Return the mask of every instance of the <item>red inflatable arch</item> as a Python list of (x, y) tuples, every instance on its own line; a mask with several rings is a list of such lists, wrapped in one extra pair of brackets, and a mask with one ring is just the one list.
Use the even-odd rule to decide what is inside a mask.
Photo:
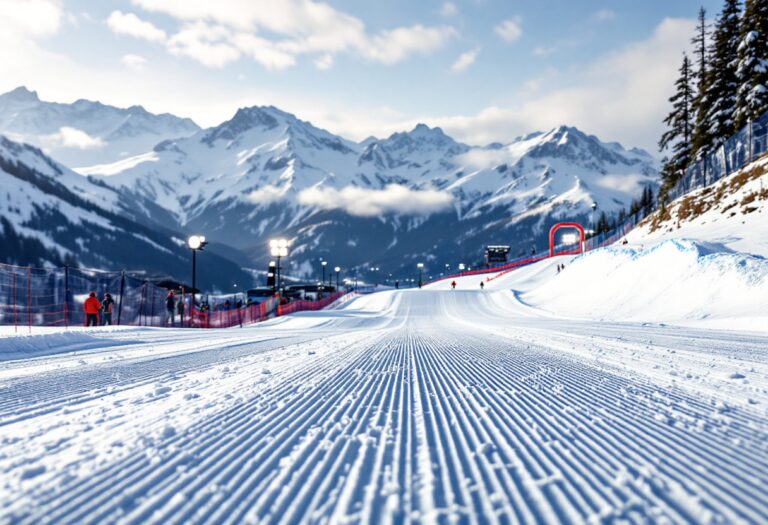
[(580, 224), (572, 222), (563, 222), (555, 224), (550, 230), (549, 237), (549, 253), (550, 257), (555, 255), (554, 251), (555, 247), (554, 241), (556, 232), (562, 228), (575, 228), (579, 233), (579, 243), (577, 249), (559, 253), (559, 255), (563, 255), (579, 253), (583, 253), (584, 249), (585, 233), (583, 228)]

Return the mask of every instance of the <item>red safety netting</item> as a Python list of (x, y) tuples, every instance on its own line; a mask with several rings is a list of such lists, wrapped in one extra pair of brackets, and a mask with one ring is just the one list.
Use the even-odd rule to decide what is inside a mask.
[(276, 296), (260, 303), (237, 306), (238, 302), (225, 309), (219, 306), (210, 311), (197, 305), (193, 308), (191, 294), (179, 293), (175, 299), (183, 304), (183, 308), (166, 309), (167, 289), (159, 287), (147, 280), (121, 272), (110, 272), (73, 268), (37, 268), (0, 264), (0, 325), (12, 325), (18, 329), (36, 326), (64, 327), (85, 325), (86, 319), (84, 305), (92, 291), (102, 304), (106, 294), (110, 294), (113, 301), (111, 308), (98, 311), (98, 324), (145, 326), (175, 326), (199, 328), (223, 328), (259, 322), (271, 317), (307, 310), (320, 310), (348, 293), (338, 292), (316, 301), (301, 300), (280, 304)]

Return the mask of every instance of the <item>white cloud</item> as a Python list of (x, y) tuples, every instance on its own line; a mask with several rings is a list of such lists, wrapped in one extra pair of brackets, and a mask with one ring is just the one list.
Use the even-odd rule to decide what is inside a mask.
[(333, 65), (334, 59), (333, 55), (329, 54), (325, 54), (317, 58), (314, 62), (317, 69), (322, 70), (326, 70), (330, 69)]
[[(321, 68), (331, 63), (329, 57), (342, 52), (350, 52), (387, 64), (396, 63), (414, 54), (426, 54), (441, 48), (455, 32), (454, 28), (424, 26), (398, 27), (370, 35), (360, 19), (338, 10), (325, 3), (312, 0), (264, 0), (257, 2), (242, 0), (218, 0), (214, 2), (179, 0), (133, 0), (134, 4), (148, 11), (164, 13), (184, 22), (186, 27), (196, 27), (194, 45), (174, 46), (173, 51), (197, 59), (206, 65), (220, 67), (233, 59), (231, 50), (235, 49), (271, 69), (280, 69), (294, 65), (297, 56), (302, 54), (319, 55), (315, 62)], [(210, 29), (224, 27), (235, 37), (216, 36), (217, 45), (212, 43), (213, 39), (202, 35), (202, 27)], [(215, 52), (209, 47), (227, 45), (232, 49), (226, 51), (219, 47)]]
[(29, 37), (37, 38), (50, 36), (56, 34), (60, 28), (63, 12), (59, 1), (55, 0), (1, 0), (0, 5), (0, 22), (3, 33), (12, 33)]
[(146, 40), (152, 42), (164, 42), (167, 38), (166, 33), (149, 22), (143, 20), (133, 13), (124, 13), (120, 11), (113, 11), (107, 19), (107, 25), (115, 34), (123, 34)]
[(340, 190), (326, 187), (315, 187), (302, 191), (298, 197), (299, 203), (324, 209), (342, 209), (351, 215), (360, 216), (377, 216), (388, 213), (427, 215), (450, 207), (452, 202), (452, 196), (448, 193), (435, 190), (413, 190), (401, 185), (391, 184), (380, 190), (366, 189), (353, 186), (348, 186)]
[(219, 68), (238, 59), (241, 52), (227, 41), (231, 33), (225, 26), (213, 26), (202, 22), (186, 25), (181, 31), (172, 36), (167, 43), (169, 52), (177, 56), (186, 56), (194, 59), (207, 67)]
[(547, 56), (557, 51), (559, 47), (553, 46), (548, 47), (544, 46), (539, 46), (534, 48), (532, 52), (533, 55), (539, 57)]
[(462, 53), (454, 63), (451, 67), (451, 71), (455, 73), (461, 72), (465, 70), (475, 62), (478, 54), (479, 50), (475, 49)]
[(520, 17), (517, 16), (502, 22), (502, 23), (495, 27), (495, 31), (504, 41), (511, 43), (517, 41), (522, 35), (522, 29), (521, 25), (522, 21)]
[(242, 52), (253, 59), (264, 67), (271, 70), (281, 70), (295, 65), (296, 60), (293, 55), (282, 50), (270, 40), (258, 37), (249, 33), (239, 33), (232, 39), (232, 43)]
[(426, 27), (419, 25), (405, 27), (384, 31), (370, 39), (369, 43), (366, 47), (366, 55), (372, 59), (388, 64), (397, 63), (413, 53), (427, 54), (444, 46), (449, 39), (456, 34), (454, 29), (450, 27)]
[(102, 147), (106, 144), (98, 137), (92, 137), (86, 132), (76, 128), (64, 126), (60, 128), (58, 132), (45, 137), (44, 142), (51, 145), (60, 147), (82, 149), (82, 150)]
[(267, 185), (249, 193), (246, 197), (247, 200), (255, 204), (268, 204), (280, 201), (285, 198), (285, 192), (278, 187), (271, 185)]
[(592, 16), (593, 21), (602, 22), (613, 20), (616, 18), (616, 12), (610, 9), (602, 9), (595, 12)]
[(449, 1), (445, 1), (442, 5), (440, 9), (440, 14), (445, 17), (449, 17), (454, 16), (458, 13), (458, 9), (454, 2)]
[(136, 71), (141, 71), (146, 63), (148, 61), (143, 57), (138, 55), (132, 54), (126, 54), (121, 58), (121, 62), (126, 66)]
[(480, 144), (496, 141), (505, 141), (517, 135), (536, 130), (545, 130), (563, 124), (574, 125), (608, 140), (619, 140), (628, 145), (639, 145), (654, 153), (664, 116), (668, 110), (667, 99), (677, 73), (680, 52), (686, 48), (695, 23), (688, 19), (665, 19), (659, 24), (650, 38), (629, 45), (573, 72), (548, 73), (546, 82), (542, 82), (539, 90), (526, 90), (518, 104), (506, 107), (490, 106), (474, 115), (424, 119), (429, 125), (437, 125), (460, 140)]

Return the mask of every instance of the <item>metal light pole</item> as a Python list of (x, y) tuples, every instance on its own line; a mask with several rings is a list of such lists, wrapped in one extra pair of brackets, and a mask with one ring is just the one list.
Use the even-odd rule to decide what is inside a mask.
[(196, 252), (203, 249), (207, 244), (206, 238), (201, 235), (193, 235), (188, 238), (188, 245), (192, 252), (192, 298), (191, 311), (193, 312), (195, 308), (195, 301), (197, 289), (196, 288)]
[(279, 239), (274, 239), (269, 241), (270, 251), (271, 256), (276, 257), (276, 283), (278, 296), (281, 296), (282, 289), (281, 286), (281, 258), (288, 256), (288, 241), (283, 238)]
[(337, 265), (334, 269), (334, 270), (336, 274), (336, 292), (340, 291), (339, 290), (339, 275), (341, 268), (338, 266)]
[(270, 261), (269, 263), (267, 277), (267, 287), (271, 281), (272, 285), (272, 289), (273, 293), (276, 292), (277, 287), (276, 284), (276, 265), (275, 261)]
[(598, 206), (596, 202), (593, 201), (593, 202), (591, 206), (592, 213), (591, 218), (591, 228), (593, 237), (596, 234), (595, 229), (595, 222), (594, 218), (595, 216), (595, 212)]
[(419, 271), (418, 287), (422, 289), (423, 279), (423, 272), (424, 264), (420, 262), (421, 263), (417, 263), (417, 267)]
[(322, 278), (321, 283), (324, 287), (325, 283), (326, 267), (328, 263), (326, 262), (328, 261), (323, 261), (321, 262), (322, 270)]

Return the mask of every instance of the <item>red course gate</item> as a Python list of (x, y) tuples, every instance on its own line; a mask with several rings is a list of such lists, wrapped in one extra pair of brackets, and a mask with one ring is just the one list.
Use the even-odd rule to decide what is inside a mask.
[(549, 253), (550, 257), (555, 256), (555, 246), (554, 241), (556, 232), (562, 228), (575, 228), (579, 233), (579, 241), (578, 248), (574, 250), (570, 250), (558, 253), (558, 255), (567, 255), (580, 253), (584, 252), (585, 233), (583, 228), (580, 224), (572, 222), (563, 222), (555, 224), (550, 230), (549, 237)]

